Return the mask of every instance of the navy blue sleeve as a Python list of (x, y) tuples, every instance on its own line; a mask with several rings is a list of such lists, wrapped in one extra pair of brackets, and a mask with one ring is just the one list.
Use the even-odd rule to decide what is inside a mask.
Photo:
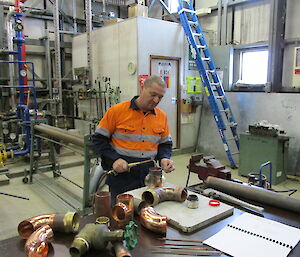
[(159, 144), (158, 148), (157, 159), (160, 162), (161, 159), (165, 158), (169, 159), (171, 158), (172, 146), (172, 141), (170, 141), (163, 143)]
[[(110, 139), (98, 133), (94, 133), (91, 138), (92, 138), (93, 147), (96, 154), (100, 156), (102, 160), (106, 165), (103, 166), (106, 166), (108, 170), (112, 165), (113, 162), (121, 157), (112, 147), (109, 141), (110, 141)], [(105, 167), (102, 168), (106, 169)]]

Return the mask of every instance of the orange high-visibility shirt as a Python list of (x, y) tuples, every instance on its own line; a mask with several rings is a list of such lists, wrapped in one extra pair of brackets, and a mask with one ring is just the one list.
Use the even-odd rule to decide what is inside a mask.
[(121, 155), (123, 155), (138, 158), (155, 158), (157, 154), (158, 145), (162, 143), (171, 142), (171, 138), (168, 125), (167, 117), (164, 111), (163, 111), (157, 107), (152, 111), (145, 113), (141, 110), (137, 108), (135, 104), (130, 101), (126, 101), (115, 105), (110, 108), (99, 123), (95, 132), (100, 134), (110, 139), (110, 142), (114, 150)]

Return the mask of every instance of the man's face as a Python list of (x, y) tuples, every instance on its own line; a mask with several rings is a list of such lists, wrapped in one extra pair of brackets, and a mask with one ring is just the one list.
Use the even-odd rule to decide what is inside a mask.
[(152, 85), (147, 87), (143, 86), (141, 92), (140, 96), (141, 98), (141, 102), (143, 106), (143, 109), (149, 111), (149, 110), (153, 110), (158, 104), (160, 102), (164, 95), (166, 90), (160, 86), (156, 83), (152, 83)]

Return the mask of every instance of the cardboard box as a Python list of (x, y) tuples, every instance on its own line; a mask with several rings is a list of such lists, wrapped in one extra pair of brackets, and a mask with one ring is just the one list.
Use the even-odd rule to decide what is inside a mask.
[(135, 4), (135, 5), (128, 7), (128, 16), (129, 18), (134, 17), (141, 16), (148, 17), (148, 7), (140, 4)]
[(118, 18), (112, 18), (114, 19), (109, 19), (104, 21), (104, 25), (113, 24), (115, 23), (124, 21), (124, 19)]

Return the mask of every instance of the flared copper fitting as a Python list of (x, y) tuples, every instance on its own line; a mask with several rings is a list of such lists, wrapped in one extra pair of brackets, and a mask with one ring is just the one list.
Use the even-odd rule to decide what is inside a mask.
[(174, 188), (169, 187), (165, 187), (163, 188), (155, 188), (146, 190), (142, 195), (142, 199), (148, 204), (152, 206), (154, 206), (161, 202), (166, 201), (173, 201), (184, 202), (187, 198), (187, 190), (184, 188), (178, 188), (180, 187)]
[(167, 217), (165, 216), (159, 215), (152, 207), (148, 206), (141, 209), (140, 214), (140, 223), (146, 228), (154, 232), (162, 234), (166, 234), (167, 230)]
[(49, 225), (44, 225), (33, 232), (27, 240), (24, 247), (26, 255), (29, 257), (43, 257), (47, 256), (49, 249), (48, 243), (52, 242), (54, 237), (53, 231)]
[(123, 244), (123, 242), (114, 242), (113, 245), (115, 251), (116, 257), (130, 257), (132, 256), (129, 251)]
[(123, 228), (129, 221), (133, 220), (134, 208), (133, 200), (133, 196), (129, 194), (121, 194), (117, 196), (117, 204), (115, 204), (112, 210), (112, 216), (114, 219), (118, 224), (120, 228)]
[(78, 213), (74, 212), (69, 212), (64, 215), (50, 214), (41, 215), (30, 218), (19, 223), (18, 228), (19, 235), (23, 238), (29, 238), (29, 237), (34, 231), (40, 227), (45, 225), (49, 225), (54, 231), (57, 231), (69, 233), (71, 232), (73, 233), (78, 231), (79, 225), (79, 217)]

